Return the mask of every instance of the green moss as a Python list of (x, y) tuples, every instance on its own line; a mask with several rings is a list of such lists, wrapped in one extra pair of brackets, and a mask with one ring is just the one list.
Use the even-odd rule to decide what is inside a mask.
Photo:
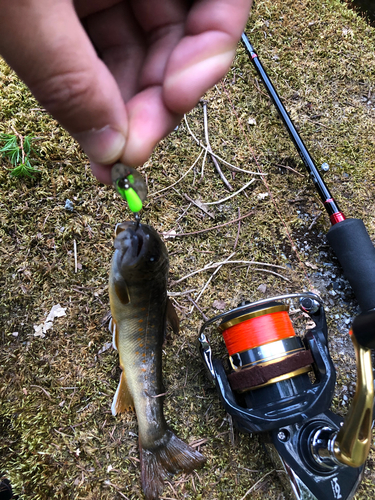
[[(132, 500), (141, 498), (136, 418), (132, 413), (113, 418), (109, 408), (118, 383), (117, 354), (111, 349), (97, 353), (110, 339), (104, 319), (109, 309), (107, 287), (114, 224), (132, 216), (110, 187), (100, 185), (91, 175), (87, 159), (70, 136), (48, 116), (4, 62), (0, 62), (0, 132), (38, 137), (38, 178), (22, 180), (10, 178), (6, 163), (0, 162), (0, 249), (1, 253), (0, 342), (0, 460), (4, 470), (24, 500), (121, 498), (119, 491)], [(277, 208), (259, 179), (244, 192), (219, 206), (210, 206), (211, 218), (184, 197), (209, 202), (229, 196), (208, 157), (201, 179), (201, 162), (172, 189), (162, 190), (180, 179), (198, 157), (199, 149), (183, 124), (163, 141), (140, 171), (148, 180), (149, 195), (142, 218), (160, 231), (192, 232), (228, 222), (252, 211), (252, 215), (241, 221), (235, 260), (254, 260), (286, 267), (272, 269), (290, 280), (264, 272), (265, 266), (226, 265), (214, 276), (198, 304), (208, 317), (218, 313), (213, 301), (221, 300), (228, 310), (244, 298), (254, 300), (264, 297), (257, 287), (267, 285), (267, 296), (309, 289), (316, 284), (315, 271), (325, 272), (324, 262), (332, 261), (332, 254), (320, 258), (319, 252), (329, 252), (322, 239), (330, 224), (324, 213), (310, 230), (309, 226), (323, 209), (301, 163), (241, 45), (232, 68), (224, 80), (207, 93), (210, 140), (213, 150), (227, 161), (250, 171), (262, 166)], [(375, 206), (368, 201), (374, 198), (375, 172), (374, 115), (373, 96), (375, 31), (337, 0), (257, 1), (246, 31), (318, 165), (327, 160), (331, 169), (323, 175), (345, 213), (363, 219), (372, 238), (375, 234)], [(260, 479), (250, 498), (283, 499), (283, 489), (273, 468), (257, 437), (233, 432), (216, 393), (207, 379), (194, 344), (203, 318), (184, 294), (173, 298), (182, 322), (182, 334), (169, 336), (165, 348), (166, 417), (172, 428), (186, 441), (206, 440), (200, 448), (207, 458), (207, 466), (191, 475), (178, 475), (165, 485), (164, 497), (191, 499), (217, 499), (240, 498)], [(200, 235), (166, 240), (171, 261), (170, 290), (176, 293), (190, 291), (194, 299), (211, 275), (204, 271), (176, 285), (172, 283), (211, 262), (221, 262), (233, 252), (238, 233), (237, 223)], [(354, 362), (346, 339), (337, 329), (336, 314), (344, 312), (323, 286), (319, 291), (327, 301), (332, 356), (339, 372), (333, 410), (345, 415), (349, 404), (342, 399), (342, 387), (355, 383)], [(34, 337), (33, 325), (42, 324), (53, 304), (65, 306), (67, 315), (57, 319), (44, 338)], [(356, 500), (374, 497), (374, 453), (373, 449)], [(191, 129), (204, 142), (202, 107), (198, 106), (187, 116)], [(283, 223), (294, 241), (308, 241), (310, 252), (300, 251), (300, 261), (319, 266), (317, 270), (300, 265)], [(249, 174), (233, 173), (221, 166), (236, 191), (249, 180)], [(210, 333), (216, 354), (224, 355), (225, 350), (217, 333)], [(64, 210), (67, 197), (74, 203), (74, 212)], [(77, 245), (78, 270), (75, 274), (74, 239)], [(297, 169), (304, 177), (282, 167)], [(350, 315), (354, 306), (348, 297)]]

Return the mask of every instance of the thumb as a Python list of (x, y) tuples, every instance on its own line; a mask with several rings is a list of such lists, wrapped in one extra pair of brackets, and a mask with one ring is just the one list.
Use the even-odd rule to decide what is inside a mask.
[(0, 36), (0, 52), (11, 66), (25, 82), (38, 100), (77, 140), (93, 162), (108, 164), (115, 162), (124, 151), (128, 130), (128, 123), (125, 106), (118, 87), (113, 77), (105, 65), (98, 57), (74, 10), (73, 3), (68, 0), (32, 0), (28, 2), (15, 2), (11, 0), (0, 0), (3, 21)]

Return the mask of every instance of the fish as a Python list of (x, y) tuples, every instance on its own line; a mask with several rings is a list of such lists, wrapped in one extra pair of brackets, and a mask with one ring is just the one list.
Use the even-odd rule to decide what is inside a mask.
[(165, 337), (167, 320), (176, 334), (179, 330), (179, 319), (167, 295), (167, 283), (169, 264), (167, 249), (155, 229), (151, 226), (137, 222), (128, 221), (117, 225), (115, 232), (114, 249), (109, 280), (109, 293), (112, 318), (110, 324), (114, 348), (118, 350), (121, 373), (119, 384), (112, 403), (112, 415), (135, 409), (137, 417), (142, 487), (146, 500), (156, 500), (162, 492), (165, 478), (179, 471), (189, 472), (202, 466), (205, 461), (204, 456), (177, 437), (167, 424), (163, 412), (164, 388), (162, 380), (162, 347)]

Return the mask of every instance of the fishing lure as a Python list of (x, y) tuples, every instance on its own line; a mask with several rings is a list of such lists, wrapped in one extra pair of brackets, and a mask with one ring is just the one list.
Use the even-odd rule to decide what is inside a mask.
[(119, 194), (127, 203), (130, 210), (134, 213), (139, 213), (147, 196), (147, 186), (141, 174), (135, 169), (121, 163), (117, 163), (112, 167), (111, 174), (113, 184)]

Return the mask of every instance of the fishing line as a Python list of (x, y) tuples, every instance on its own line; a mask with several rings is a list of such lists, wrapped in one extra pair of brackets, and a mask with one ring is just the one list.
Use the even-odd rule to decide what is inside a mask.
[(248, 350), (255, 348), (261, 345), (291, 337), (295, 337), (295, 333), (289, 316), (287, 311), (281, 311), (263, 315), (249, 319), (230, 327), (222, 332), (223, 338), (230, 356)]
[(237, 119), (238, 124), (244, 136), (252, 155), (254, 159), (263, 182), (271, 199), (277, 214), (279, 217), (285, 230), (288, 239), (291, 245), (293, 251), (295, 252), (297, 259), (305, 277), (309, 284), (309, 288), (313, 288), (312, 284), (307, 274), (305, 266), (300, 257), (297, 247), (292, 238), (289, 231), (286, 223), (282, 216), (275, 199), (272, 194), (271, 190), (268, 184), (259, 162), (251, 145), (248, 137), (242, 125), (242, 123), (228, 92), (225, 85), (224, 81), (221, 82), (223, 91), (224, 91), (227, 97), (231, 107)]

